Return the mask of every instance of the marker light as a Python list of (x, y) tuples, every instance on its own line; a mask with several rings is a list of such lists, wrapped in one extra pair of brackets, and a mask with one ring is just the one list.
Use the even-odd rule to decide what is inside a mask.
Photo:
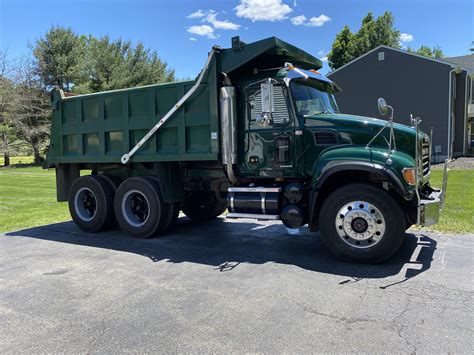
[(409, 185), (413, 186), (416, 184), (416, 180), (415, 169), (413, 168), (404, 168), (402, 171), (403, 176), (405, 180)]

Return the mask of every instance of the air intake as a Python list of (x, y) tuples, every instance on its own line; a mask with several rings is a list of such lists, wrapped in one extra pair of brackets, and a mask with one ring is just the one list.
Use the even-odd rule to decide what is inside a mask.
[(339, 143), (338, 140), (337, 134), (334, 132), (315, 132), (314, 134), (315, 140), (317, 145), (335, 145)]

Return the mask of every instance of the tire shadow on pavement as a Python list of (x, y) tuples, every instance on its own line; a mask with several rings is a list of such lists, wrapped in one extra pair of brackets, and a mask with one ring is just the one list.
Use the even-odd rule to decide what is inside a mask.
[(71, 222), (59, 223), (7, 233), (5, 237), (20, 238), (30, 238), (112, 250), (142, 255), (154, 262), (163, 261), (174, 263), (190, 262), (214, 266), (217, 272), (233, 272), (242, 263), (257, 264), (271, 263), (293, 265), (309, 271), (345, 276), (349, 278), (340, 284), (357, 282), (363, 279), (381, 279), (400, 274), (402, 279), (394, 283), (381, 287), (383, 289), (408, 280), (428, 270), (431, 266), (437, 243), (434, 239), (420, 233), (408, 233), (400, 250), (392, 257), (381, 264), (371, 265), (348, 263), (336, 260), (322, 244), (318, 233), (310, 233), (307, 226), (291, 232), (282, 225), (271, 222), (230, 222), (222, 218), (206, 223), (200, 224), (192, 223), (187, 217), (181, 217), (177, 225), (164, 235), (156, 238), (146, 239), (133, 239), (116, 228), (107, 232), (92, 234), (81, 231)]

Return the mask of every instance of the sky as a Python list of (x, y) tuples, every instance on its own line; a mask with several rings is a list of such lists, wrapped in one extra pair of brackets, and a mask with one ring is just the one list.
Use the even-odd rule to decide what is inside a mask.
[(215, 44), (225, 48), (230, 47), (231, 38), (238, 35), (246, 43), (273, 36), (276, 36), (316, 56), (324, 61), (323, 73), (328, 73), (327, 56), (336, 35), (346, 24), (354, 31), (358, 30), (361, 20), (369, 11), (378, 16), (389, 10), (395, 15), (395, 26), (401, 33), (401, 46), (416, 48), (422, 45), (440, 46), (447, 56), (456, 56), (468, 54), (473, 40), (473, 2), (466, 0), (259, 0), (134, 0), (77, 0), (73, 1), (39, 0), (0, 0), (0, 49), (7, 50), (10, 58), (19, 57), (29, 52), (29, 44), (42, 37), (52, 25), (71, 27), (77, 34), (108, 35), (112, 38), (119, 38), (140, 41), (153, 50), (174, 69), (178, 78), (194, 77), (198, 74), (204, 63), (211, 47)]

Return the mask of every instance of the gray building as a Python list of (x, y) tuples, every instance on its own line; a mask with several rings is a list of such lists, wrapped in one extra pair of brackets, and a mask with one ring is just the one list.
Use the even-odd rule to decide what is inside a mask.
[(394, 121), (410, 125), (410, 114), (421, 117), (421, 129), (429, 133), (433, 131), (433, 159), (440, 162), (448, 156), (466, 156), (474, 154), (474, 128), (472, 118), (474, 111), (472, 96), (472, 80), (474, 71), (466, 65), (474, 56), (458, 57), (438, 60), (386, 46), (379, 46), (328, 74), (328, 77), (339, 85), (344, 90), (336, 95), (341, 112), (365, 116), (380, 117), (377, 108), (377, 98), (384, 97), (395, 110)]

